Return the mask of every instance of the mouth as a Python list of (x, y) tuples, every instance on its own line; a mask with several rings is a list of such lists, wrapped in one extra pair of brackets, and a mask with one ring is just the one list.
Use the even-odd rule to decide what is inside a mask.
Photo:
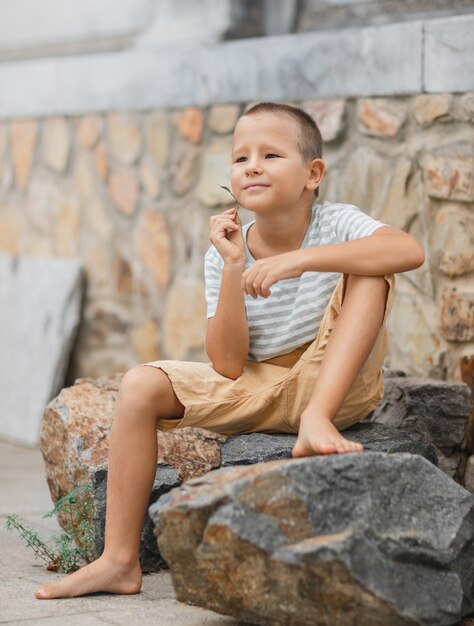
[(265, 188), (270, 186), (265, 184), (259, 183), (250, 183), (244, 187), (244, 190), (252, 189), (253, 188), (261, 187)]

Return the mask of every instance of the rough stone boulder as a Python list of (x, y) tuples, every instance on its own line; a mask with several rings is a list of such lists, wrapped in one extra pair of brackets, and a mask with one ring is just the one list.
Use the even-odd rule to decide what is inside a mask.
[(161, 552), (169, 565), (178, 600), (211, 609), (249, 623), (279, 626), (351, 626), (358, 624), (366, 626), (441, 626), (455, 624), (474, 609), (474, 497), (433, 465), (419, 455), (366, 452), (260, 463), (249, 467), (222, 468), (187, 482), (164, 496), (150, 508)]
[[(296, 440), (296, 435), (252, 433), (228, 438), (221, 446), (221, 467), (252, 464), (274, 460), (291, 458), (291, 451)], [(400, 429), (373, 423), (360, 423), (344, 431), (344, 436), (350, 440), (363, 444), (365, 451), (374, 451), (391, 453), (404, 452), (421, 455), (437, 466), (437, 458), (435, 449), (432, 445), (425, 442), (418, 436)]]
[(462, 383), (449, 383), (429, 378), (417, 377), (386, 377), (384, 381), (384, 397), (371, 416), (365, 419), (364, 422), (374, 422), (391, 426), (419, 435), (425, 441), (435, 446), (440, 468), (453, 478), (462, 483), (465, 465), (467, 460), (466, 447), (466, 430), (472, 405), (472, 400), (469, 385)]
[[(121, 375), (98, 379), (80, 379), (71, 387), (66, 388), (48, 405), (44, 414), (41, 433), (41, 448), (45, 463), (46, 477), (54, 503), (78, 485), (90, 485), (95, 505), (95, 556), (99, 556), (103, 549), (105, 522), (107, 475), (107, 459), (114, 404), (118, 393)], [(158, 432), (158, 465), (149, 504), (153, 503), (163, 494), (190, 478), (202, 475), (221, 466), (248, 464), (279, 459), (289, 459), (296, 437), (292, 435), (252, 434), (226, 438), (206, 430), (194, 428), (184, 428), (168, 433)], [(379, 424), (356, 425), (345, 433), (347, 437), (363, 443), (366, 450), (389, 452), (409, 452), (422, 455), (436, 464), (435, 448), (424, 443), (415, 435)], [(166, 566), (157, 548), (151, 519), (146, 516), (141, 543), (141, 563), (144, 571), (151, 571)], [(59, 517), (60, 525), (67, 521)]]
[[(102, 553), (105, 525), (106, 490), (107, 480), (107, 460), (114, 407), (122, 375), (94, 379), (79, 379), (73, 387), (64, 388), (57, 397), (48, 404), (45, 411), (41, 429), (40, 446), (45, 465), (46, 478), (54, 503), (78, 485), (91, 486), (96, 512), (94, 520), (95, 532), (95, 543), (94, 558)], [(161, 495), (191, 477), (199, 476), (220, 465), (220, 443), (226, 439), (218, 434), (200, 429), (184, 428), (172, 433), (157, 432), (158, 444), (158, 465), (150, 505)], [(151, 521), (147, 517), (141, 543), (141, 560), (144, 571), (156, 569), (165, 565), (156, 548)], [(58, 520), (62, 526), (67, 521), (59, 515)]]

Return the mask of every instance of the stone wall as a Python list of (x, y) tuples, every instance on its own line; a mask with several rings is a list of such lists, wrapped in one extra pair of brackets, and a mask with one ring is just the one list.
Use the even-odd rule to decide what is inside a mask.
[[(231, 206), (228, 194), (218, 186), (229, 184), (231, 134), (238, 116), (248, 103), (207, 106), (21, 119), (0, 122), (0, 250), (18, 254), (80, 257), (87, 271), (87, 291), (81, 328), (68, 379), (124, 371), (136, 363), (159, 358), (205, 360), (204, 341), (206, 323), (202, 260), (208, 245), (208, 217)], [(397, 276), (397, 295), (389, 323), (390, 340), (388, 362), (391, 368), (453, 381), (461, 381), (460, 358), (474, 353), (474, 103), (474, 93), (446, 93), (394, 97), (291, 101), (307, 109), (319, 123), (323, 132), (328, 173), (321, 190), (321, 199), (354, 203), (370, 215), (413, 234), (423, 244), (427, 259), (420, 269)]]

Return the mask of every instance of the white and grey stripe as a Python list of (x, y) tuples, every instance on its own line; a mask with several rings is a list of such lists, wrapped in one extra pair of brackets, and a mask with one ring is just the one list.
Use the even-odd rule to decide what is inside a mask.
[[(260, 361), (290, 352), (299, 346), (315, 339), (322, 318), (329, 302), (332, 293), (341, 275), (341, 273), (305, 272), (301, 277), (282, 281), (272, 286), (270, 297), (253, 299), (247, 295), (245, 299), (245, 303), (250, 336), (249, 360)], [(375, 230), (385, 224), (372, 218), (353, 205), (325, 203), (312, 206), (312, 218), (303, 242), (301, 248), (338, 243), (372, 235)], [(219, 296), (223, 265), (223, 259), (212, 244), (205, 256), (206, 295), (208, 307), (208, 318), (215, 314)], [(244, 225), (243, 232), (246, 248), (246, 268), (255, 262), (247, 246), (247, 231), (254, 222)]]

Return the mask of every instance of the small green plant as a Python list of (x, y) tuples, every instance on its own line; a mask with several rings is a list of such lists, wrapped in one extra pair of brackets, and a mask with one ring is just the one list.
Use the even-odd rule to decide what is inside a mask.
[(64, 527), (60, 533), (52, 536), (47, 543), (41, 538), (36, 530), (26, 526), (23, 520), (17, 515), (11, 515), (7, 517), (5, 525), (8, 531), (15, 529), (33, 551), (36, 557), (46, 562), (48, 570), (69, 573), (79, 569), (82, 561), (90, 561), (93, 557), (94, 539), (93, 518), (95, 509), (90, 486), (79, 486), (57, 501), (53, 509), (42, 517), (47, 518), (58, 514), (62, 517)]

